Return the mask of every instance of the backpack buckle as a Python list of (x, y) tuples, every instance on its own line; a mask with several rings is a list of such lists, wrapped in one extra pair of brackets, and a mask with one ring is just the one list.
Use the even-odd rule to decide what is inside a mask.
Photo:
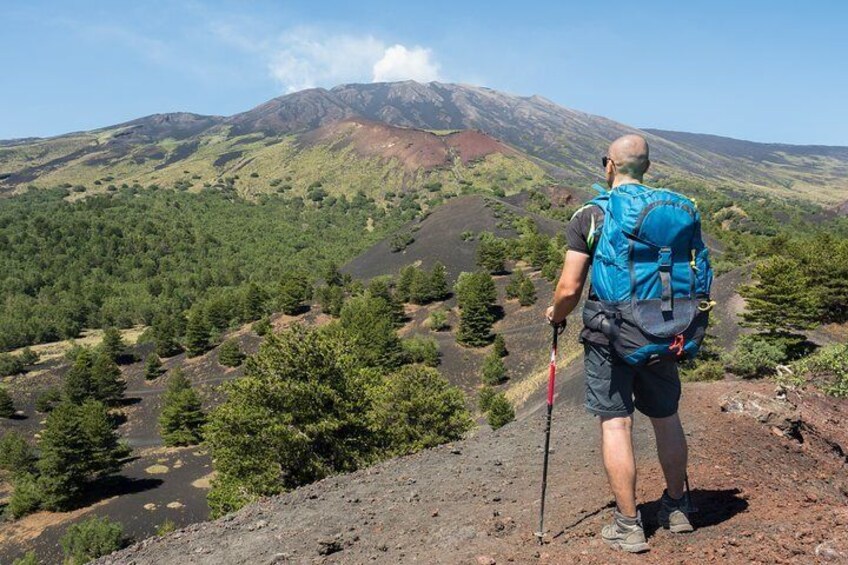
[(658, 264), (661, 270), (670, 270), (672, 265), (672, 251), (670, 247), (663, 247), (659, 249)]

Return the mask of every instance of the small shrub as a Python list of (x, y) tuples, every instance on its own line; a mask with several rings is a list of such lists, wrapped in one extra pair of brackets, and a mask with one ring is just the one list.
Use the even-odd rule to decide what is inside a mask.
[(12, 563), (12, 565), (39, 565), (39, 562), (34, 551), (28, 551), (23, 557), (15, 559)]
[(256, 321), (252, 326), (252, 328), (255, 333), (260, 336), (264, 336), (271, 332), (272, 326), (269, 317), (264, 317)]
[(402, 345), (408, 360), (412, 363), (421, 363), (430, 367), (435, 367), (439, 365), (440, 361), (440, 354), (438, 344), (434, 339), (421, 337), (413, 337), (403, 340)]
[(453, 386), (435, 369), (414, 365), (404, 367), (389, 377), (384, 388), (379, 392), (373, 408), (371, 419), (384, 438), (384, 451), (397, 455), (413, 452), (459, 439), (472, 427), (473, 423), (465, 404), (465, 397), (461, 390)]
[(807, 375), (817, 381), (822, 381), (821, 388), (827, 394), (840, 398), (848, 397), (848, 344), (838, 344), (822, 348), (811, 355), (800, 360), (793, 365), (794, 371), (800, 375)]
[(37, 478), (32, 473), (25, 473), (16, 477), (13, 483), (14, 489), (11, 497), (6, 507), (6, 511), (11, 518), (17, 519), (36, 511), (41, 507), (43, 501), (42, 494), (42, 489), (38, 482)]
[(431, 331), (437, 332), (447, 330), (449, 326), (446, 313), (442, 310), (436, 310), (430, 314), (427, 320), (427, 325)]
[(245, 357), (238, 344), (234, 339), (229, 339), (220, 346), (218, 360), (221, 365), (228, 367), (236, 367), (241, 365)]
[(496, 334), (493, 343), (493, 354), (499, 357), (507, 357), (508, 353), (503, 335), (500, 334)]
[(518, 296), (520, 306), (524, 307), (529, 306), (535, 303), (537, 298), (534, 284), (529, 278), (525, 278), (520, 285)]
[(488, 412), (491, 405), (492, 400), (497, 394), (496, 390), (492, 387), (488, 385), (484, 385), (479, 391), (478, 396), (478, 404), (481, 412)]
[(25, 368), (20, 356), (16, 356), (5, 353), (0, 353), (0, 377), (4, 377), (22, 373)]
[(14, 476), (32, 472), (36, 459), (32, 449), (23, 436), (13, 430), (0, 437), (0, 469)]
[(148, 380), (154, 380), (163, 374), (164, 370), (159, 356), (155, 352), (148, 355), (145, 365), (145, 378)]
[(30, 348), (26, 347), (21, 353), (18, 357), (21, 363), (25, 366), (31, 366), (37, 364), (39, 361), (39, 355)]
[(13, 400), (8, 391), (4, 386), (0, 386), (0, 418), (11, 418), (15, 415), (16, 409)]
[(776, 366), (787, 361), (787, 351), (779, 342), (758, 334), (744, 335), (739, 340), (736, 348), (730, 355), (727, 361), (728, 368), (735, 374), (744, 378), (752, 378), (765, 376), (774, 373)]
[(66, 565), (81, 565), (90, 561), (109, 554), (120, 549), (124, 543), (124, 533), (123, 526), (104, 517), (102, 518), (93, 517), (87, 520), (69, 526), (60, 541), (64, 552)]
[(168, 517), (163, 523), (156, 526), (156, 535), (161, 537), (166, 535), (176, 530), (177, 528), (175, 522)]
[(681, 370), (681, 380), (685, 382), (703, 382), (723, 380), (725, 373), (724, 366), (720, 361), (710, 360), (697, 363), (692, 369)]
[(484, 384), (489, 385), (498, 385), (506, 380), (506, 368), (500, 355), (493, 351), (493, 352), (486, 357), (483, 364), (482, 373), (482, 379)]
[(413, 236), (408, 232), (400, 232), (391, 237), (390, 243), (390, 247), (392, 252), (399, 252), (405, 249), (415, 241)]
[(36, 411), (45, 414), (49, 413), (61, 400), (61, 391), (56, 387), (51, 387), (40, 392), (37, 396), (35, 402), (35, 407)]

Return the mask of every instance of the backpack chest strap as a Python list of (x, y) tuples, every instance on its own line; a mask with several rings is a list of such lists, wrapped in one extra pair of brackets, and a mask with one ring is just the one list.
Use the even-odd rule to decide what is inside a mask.
[(662, 287), (661, 296), (661, 312), (671, 312), (673, 307), (672, 300), (671, 274), (672, 264), (672, 250), (668, 247), (660, 247), (658, 254), (658, 270)]

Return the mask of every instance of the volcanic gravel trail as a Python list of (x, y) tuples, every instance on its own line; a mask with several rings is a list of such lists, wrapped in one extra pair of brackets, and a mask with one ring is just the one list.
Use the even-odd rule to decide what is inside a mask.
[(635, 439), (640, 471), (638, 493), (652, 551), (639, 557), (610, 551), (599, 540), (600, 527), (609, 520), (612, 502), (600, 462), (597, 424), (578, 404), (582, 389), (573, 369), (563, 371), (554, 420), (546, 522), (552, 539), (540, 548), (533, 534), (538, 518), (544, 411), (537, 410), (495, 432), (484, 430), (467, 440), (387, 462), (352, 474), (331, 478), (256, 504), (214, 522), (194, 525), (165, 537), (147, 540), (98, 562), (102, 564), (223, 563), (694, 563), (717, 561), (735, 563), (812, 563), (848, 559), (845, 458), (809, 451), (792, 439), (779, 437), (750, 417), (720, 412), (719, 396), (752, 387), (767, 393), (768, 383), (718, 383), (685, 385), (682, 412), (690, 443), (693, 502), (701, 509), (695, 517), (696, 533), (677, 537), (656, 527), (655, 514), (663, 486), (647, 419), (637, 417)]

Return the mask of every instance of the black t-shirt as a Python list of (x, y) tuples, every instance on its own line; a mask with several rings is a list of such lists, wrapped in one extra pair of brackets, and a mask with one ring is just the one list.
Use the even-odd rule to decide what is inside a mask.
[[(566, 229), (566, 240), (569, 250), (592, 256), (597, 242), (597, 236), (600, 232), (600, 228), (603, 224), (604, 216), (602, 209), (594, 205), (588, 205), (578, 210), (571, 219)], [(608, 338), (601, 332), (589, 329), (584, 327), (580, 335), (581, 340), (604, 345), (610, 344)]]

